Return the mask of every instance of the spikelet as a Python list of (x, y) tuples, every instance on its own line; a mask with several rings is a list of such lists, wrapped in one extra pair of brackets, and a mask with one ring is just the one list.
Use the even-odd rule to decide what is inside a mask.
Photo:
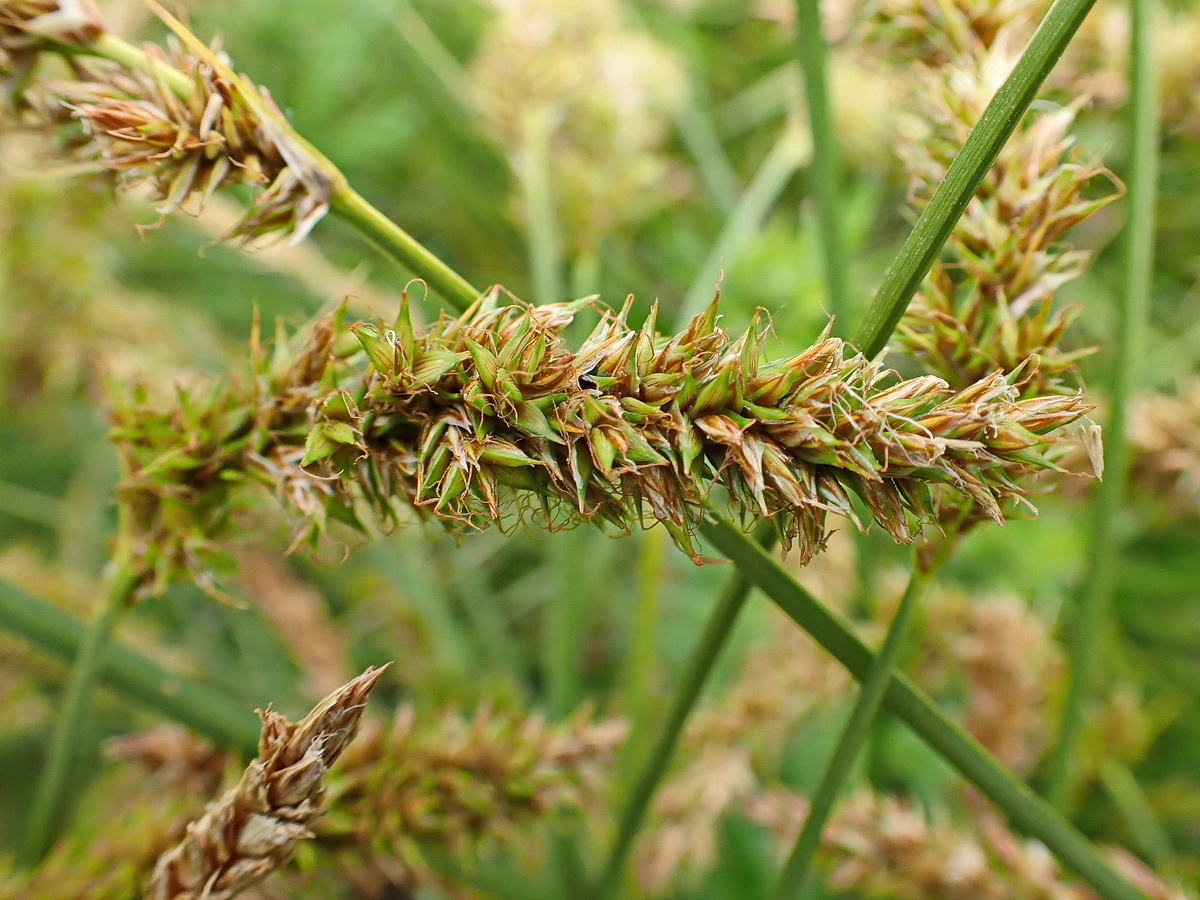
[[(1092, 895), (1085, 888), (1061, 879), (1049, 852), (1038, 843), (1022, 843), (998, 825), (988, 836), (1002, 845), (1003, 854), (996, 853), (989, 841), (957, 830), (944, 820), (929, 821), (923, 811), (897, 798), (862, 794), (846, 799), (835, 812), (823, 836), (819, 857), (828, 867), (827, 879), (834, 890), (868, 898), (916, 897), (931, 900), (1088, 900)], [(746, 805), (748, 818), (777, 833), (781, 849), (790, 846), (808, 811), (807, 800), (779, 789), (761, 794)]]
[(354, 498), (361, 498), (380, 523), (397, 521), (397, 501), (458, 531), (529, 519), (551, 528), (591, 521), (627, 531), (658, 520), (698, 562), (691, 536), (721, 486), (745, 520), (766, 516), (805, 562), (824, 545), (828, 513), (853, 517), (852, 493), (896, 540), (912, 541), (937, 508), (929, 488), (942, 485), (975, 502), (984, 514), (1002, 523), (1007, 502), (1021, 499), (1023, 476), (1054, 465), (1054, 431), (1087, 411), (1080, 395), (1019, 399), (1013, 385), (997, 372), (956, 393), (935, 376), (885, 384), (886, 370), (829, 337), (788, 359), (764, 361), (760, 348), (768, 326), (761, 315), (735, 340), (718, 327), (715, 303), (672, 339), (655, 334), (653, 317), (639, 330), (609, 311), (577, 351), (569, 351), (560, 337), (580, 306), (500, 306), (493, 291), (459, 318), (442, 317), (424, 332), (415, 332), (404, 310), (395, 324), (357, 323), (346, 329), (335, 316), (318, 322), (299, 349), (282, 338), (272, 359), (256, 350), (251, 383), (180, 393), (174, 409), (151, 404), (145, 391), (115, 405), (113, 434), (127, 474), (121, 486), (149, 579), (157, 589), (183, 570), (202, 580), (213, 539), (228, 531), (239, 481), (264, 481), (305, 523), (302, 536), (317, 536), (331, 519), (355, 522)]
[(313, 836), (308, 826), (324, 811), (324, 776), (356, 734), (366, 699), (387, 667), (367, 669), (363, 674), (323, 699), (304, 720), (294, 724), (269, 709), (259, 713), (263, 721), (258, 758), (250, 763), (238, 783), (208, 808), (202, 817), (189, 825), (183, 841), (159, 857), (146, 892), (147, 900), (229, 900), (285, 864), (297, 842)]
[[(58, 126), (66, 143), (79, 158), (94, 160), (115, 173), (121, 185), (147, 184), (160, 202), (159, 211), (164, 216), (185, 206), (198, 212), (216, 192), (238, 184), (258, 191), (250, 213), (224, 237), (246, 244), (283, 237), (294, 243), (303, 239), (328, 210), (332, 195), (344, 180), (335, 168), (292, 130), (266, 90), (235, 74), (219, 50), (205, 47), (179, 23), (160, 10), (160, 14), (176, 34), (165, 49), (148, 44), (141, 60), (120, 64), (107, 59), (79, 57), (72, 61), (72, 78), (34, 80), (20, 99), (40, 111), (42, 123)], [(65, 41), (84, 47), (103, 33), (103, 24), (87, 0), (55, 3), (6, 2), (0, 12), (0, 44), (23, 53), (27, 69), (35, 55)], [(55, 11), (33, 16), (30, 8), (54, 7)], [(75, 122), (75, 129), (64, 128), (64, 119)]]
[[(196, 819), (197, 801), (213, 773), (217, 754), (194, 737), (160, 730), (116, 742), (116, 755), (154, 770), (152, 777), (129, 766), (105, 783), (104, 827), (83, 841), (62, 840), (39, 868), (21, 873), (0, 857), (0, 900), (124, 900), (144, 896), (228, 898), (239, 885), (256, 897), (251, 881), (284, 860), (288, 841), (305, 837), (310, 826), (321, 865), (306, 874), (283, 870), (281, 890), (327, 875), (340, 883), (405, 885), (438, 883), (453, 897), (460, 891), (422, 861), (424, 848), (454, 853), (490, 846), (514, 847), (531, 856), (530, 834), (546, 817), (593, 811), (606, 790), (612, 754), (627, 732), (622, 720), (591, 720), (586, 709), (566, 722), (550, 725), (540, 718), (482, 708), (469, 720), (452, 713), (416, 717), (410, 708), (400, 709), (390, 730), (368, 721), (351, 744), (345, 746), (367, 690), (382, 670), (370, 670), (323, 702), (304, 722), (290, 726), (274, 713), (265, 713), (264, 749), (238, 784)], [(325, 774), (323, 788), (311, 780), (339, 748), (343, 750), (336, 769)], [(214, 877), (203, 896), (183, 888)], [(125, 798), (114, 810), (108, 802), (114, 795)], [(317, 818), (323, 792), (328, 810)], [(202, 777), (187, 771), (189, 765), (203, 768)], [(153, 873), (150, 893), (141, 893)], [(289, 764), (305, 744), (309, 750)]]
[(1134, 451), (1130, 482), (1140, 495), (1160, 508), (1161, 514), (1171, 517), (1195, 517), (1200, 511), (1200, 379), (1193, 377), (1180, 384), (1177, 393), (1152, 392), (1138, 398), (1129, 418), (1129, 438)]
[(0, 85), (6, 88), (5, 95), (12, 93), (11, 88), (28, 75), (37, 57), (47, 42), (79, 46), (95, 40), (104, 30), (99, 11), (91, 0), (1, 0), (0, 5)]
[(552, 815), (594, 807), (606, 783), (611, 756), (628, 731), (624, 721), (616, 719), (593, 721), (586, 709), (565, 722), (551, 726), (538, 716), (499, 712), (483, 706), (467, 721), (454, 714), (423, 722), (409, 706), (399, 709), (390, 730), (371, 725), (342, 761), (341, 774), (331, 782), (330, 799), (335, 813), (318, 824), (318, 839), (334, 846), (352, 846), (356, 855), (388, 865), (399, 882), (423, 877), (422, 847), (430, 846), (456, 853), (499, 842), (528, 846), (530, 824)]

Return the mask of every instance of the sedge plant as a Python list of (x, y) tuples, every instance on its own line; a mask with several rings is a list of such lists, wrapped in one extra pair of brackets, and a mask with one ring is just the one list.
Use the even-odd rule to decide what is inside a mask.
[[(342, 309), (270, 344), (256, 332), (243, 371), (164, 400), (139, 389), (113, 399), (113, 438), (122, 464), (121, 525), (112, 589), (79, 647), (67, 705), (39, 791), (25, 860), (31, 865), (49, 848), (65, 772), (90, 684), (106, 670), (105, 645), (120, 608), (183, 579), (219, 593), (212, 559), (236, 535), (238, 515), (255, 492), (271, 491), (295, 524), (296, 545), (321, 539), (334, 523), (364, 531), (422, 516), (457, 534), (530, 522), (549, 529), (589, 524), (620, 533), (659, 523), (696, 563), (705, 562), (701, 534), (738, 567), (698, 648), (662, 733), (619, 821), (614, 847), (593, 889), (597, 897), (614, 893), (649, 799), (747, 593), (755, 584), (864, 682), (863, 692), (790, 871), (800, 871), (877, 706), (888, 705), (1024, 830), (1039, 838), (1103, 898), (1140, 896), (1078, 835), (892, 668), (919, 590), (961, 529), (987, 519), (1002, 523), (1029, 494), (1035, 473), (1060, 470), (1064, 429), (1089, 411), (1085, 398), (1064, 380), (1072, 360), (1051, 353), (1063, 328), (1026, 265), (972, 274), (982, 310), (967, 320), (995, 326), (954, 345), (937, 330), (955, 327), (958, 299), (935, 261), (965, 211), (966, 228), (950, 247), (986, 269), (988, 189), (1003, 199), (1004, 145), (1090, 7), (1088, 0), (1058, 0), (986, 105), (963, 111), (969, 137), (944, 170), (851, 345), (826, 334), (803, 352), (775, 360), (763, 352), (770, 319), (760, 314), (736, 337), (721, 329), (715, 298), (675, 334), (659, 334), (655, 312), (635, 327), (629, 302), (616, 311), (590, 300), (529, 306), (495, 288), (480, 292), (367, 203), (329, 162), (291, 128), (270, 99), (153, 3), (179, 41), (171, 50), (137, 49), (109, 34), (89, 3), (4, 3), (5, 73), (20, 79), (19, 116), (37, 121), (126, 182), (149, 182), (164, 215), (235, 184), (260, 188), (248, 215), (229, 236), (240, 243), (302, 239), (325, 213), (341, 218), (417, 275), (452, 308), (422, 327), (413, 318), (407, 291), (393, 320), (350, 322)], [(744, 533), (759, 521), (804, 562), (824, 548), (830, 514), (880, 527), (899, 542), (917, 542), (922, 520), (941, 523), (878, 657)], [(879, 357), (927, 275), (928, 285), (898, 342), (922, 362), (951, 345), (968, 361), (897, 380)], [(200, 869), (186, 842), (159, 859), (161, 896), (176, 896), (229, 876)], [(318, 779), (331, 761), (316, 744), (264, 737), (262, 761), (313, 757)], [(68, 640), (20, 602), (6, 623), (45, 644)], [(1046, 244), (1102, 203), (1088, 202), (1053, 222), (1028, 225)], [(556, 296), (554, 254), (544, 242), (534, 258), (541, 298)], [(45, 81), (29, 76), (39, 54), (61, 54), (72, 77)], [(572, 345), (567, 328), (586, 309), (599, 314), (592, 332)], [(306, 836), (310, 805), (279, 826), (293, 838)], [(223, 808), (219, 803), (187, 834), (197, 842)], [(279, 865), (273, 850), (252, 856), (256, 872)], [(1016, 299), (1031, 315), (997, 325)], [(533, 147), (544, 146), (545, 121), (525, 133)], [(246, 804), (236, 796), (226, 804), (244, 820)], [(203, 845), (229, 864), (228, 847)], [(998, 334), (1005, 358), (986, 342)], [(535, 209), (539, 185), (527, 183)]]

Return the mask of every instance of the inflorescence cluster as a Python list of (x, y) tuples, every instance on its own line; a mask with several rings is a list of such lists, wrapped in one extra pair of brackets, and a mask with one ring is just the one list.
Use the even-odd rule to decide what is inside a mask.
[[(99, 14), (88, 0), (41, 2), (6, 0), (0, 4), (0, 73), (15, 82), (9, 93), (31, 125), (54, 128), (79, 159), (93, 161), (116, 174), (123, 185), (147, 184), (161, 203), (159, 210), (164, 215), (190, 202), (192, 209), (201, 209), (216, 191), (232, 186), (247, 186), (259, 192), (249, 213), (227, 237), (245, 243), (282, 236), (294, 242), (303, 239), (326, 212), (342, 178), (335, 168), (292, 130), (267, 92), (234, 73), (224, 55), (203, 45), (181, 26), (167, 50), (149, 44), (135, 60), (103, 58), (106, 50), (100, 43), (106, 34)], [(60, 51), (70, 66), (69, 77), (27, 78), (42, 55)]]
[(824, 545), (827, 514), (878, 521), (896, 540), (911, 541), (936, 510), (934, 486), (947, 486), (1002, 522), (1006, 501), (1022, 498), (1021, 475), (1053, 466), (1055, 431), (1088, 411), (1080, 394), (1020, 398), (1011, 378), (996, 372), (957, 392), (933, 375), (896, 382), (885, 368), (830, 337), (785, 360), (762, 358), (769, 324), (761, 314), (735, 339), (719, 327), (716, 302), (673, 338), (656, 334), (654, 311), (640, 329), (626, 322), (630, 304), (617, 313), (602, 309), (599, 324), (574, 352), (563, 341), (563, 331), (587, 301), (538, 307), (502, 303), (493, 290), (459, 318), (443, 316), (423, 332), (414, 329), (405, 303), (395, 324), (343, 323), (339, 314), (318, 321), (299, 348), (281, 336), (272, 355), (256, 343), (247, 380), (180, 393), (166, 411), (140, 395), (115, 407), (113, 433), (127, 472), (121, 488), (150, 578), (160, 586), (182, 569), (203, 578), (204, 556), (238, 504), (235, 483), (249, 479), (269, 484), (315, 537), (331, 518), (356, 523), (355, 501), (366, 501), (376, 522), (395, 522), (398, 502), (457, 531), (534, 519), (551, 528), (593, 521), (627, 531), (658, 520), (697, 561), (692, 535), (721, 492), (745, 518), (766, 517), (806, 560)]

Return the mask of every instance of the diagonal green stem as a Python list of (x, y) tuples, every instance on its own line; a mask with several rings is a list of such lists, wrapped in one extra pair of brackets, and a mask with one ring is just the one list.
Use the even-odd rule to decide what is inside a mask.
[(996, 157), (1036, 95), (1038, 90), (1096, 0), (1056, 0), (1010, 75), (988, 105), (919, 218), (875, 296), (854, 342), (868, 358), (877, 355), (885, 346), (905, 310)]
[(481, 293), (468, 282), (353, 190), (348, 188), (332, 197), (330, 212), (350, 225), (371, 245), (421, 278), (453, 308), (462, 313)]
[[(194, 683), (168, 672), (149, 659), (120, 644), (110, 642), (103, 654), (96, 679), (147, 707), (206, 736), (219, 746), (237, 747), (244, 755), (253, 756), (257, 746), (260, 727), (256, 719), (246, 712), (232, 709), (229, 699), (223, 692)], [(19, 636), (53, 656), (66, 661), (77, 658), (88, 628), (73, 616), (30, 595), (8, 582), (0, 579), (0, 627)]]
[(828, 311), (834, 318), (845, 314), (848, 308), (848, 294), (839, 202), (836, 134), (831, 114), (826, 79), (826, 48), (821, 29), (820, 0), (796, 0), (797, 14), (796, 53), (803, 78), (808, 116), (813, 143), (813, 156), (810, 181), (815, 202), (818, 225), (818, 240), (823, 252), (823, 264), (827, 295)]
[(774, 900), (787, 900), (804, 897), (812, 861), (818, 848), (824, 828), (841, 788), (857, 758), (892, 678), (897, 657), (908, 631), (908, 624), (931, 576), (915, 563), (909, 582), (879, 652), (871, 661), (862, 685), (861, 692), (813, 795), (807, 817), (788, 858), (773, 895)]
[(723, 269), (733, 266), (762, 221), (803, 162), (805, 151), (803, 139), (797, 128), (789, 124), (784, 129), (735, 205), (717, 239), (698, 271), (683, 300), (678, 318), (683, 323), (702, 312), (712, 301), (715, 284), (719, 281)]
[[(1009, 817), (1016, 827), (1044, 843), (1059, 860), (1088, 884), (1102, 900), (1147, 900), (1143, 895), (1116, 873), (1094, 848), (1075, 828), (995, 759), (984, 748), (936, 706), (932, 699), (901, 674), (892, 674), (882, 702)], [(850, 627), (798, 584), (784, 568), (729, 523), (719, 520), (705, 524), (703, 534), (737, 565), (740, 573), (772, 599), (789, 617), (840, 662), (858, 680), (866, 679), (875, 655), (855, 636)]]
[[(746, 601), (751, 584), (739, 571), (726, 581), (717, 603), (707, 621), (700, 639), (689, 656), (683, 676), (676, 689), (655, 744), (640, 769), (618, 819), (617, 835), (592, 895), (593, 900), (603, 900), (617, 893), (624, 868), (655, 791), (665, 773), (680, 739), (684, 725), (690, 715)], [(760, 530), (758, 543), (747, 538), (748, 543), (764, 555), (775, 538), (774, 530), (765, 526)]]
[(92, 688), (102, 668), (106, 645), (117, 620), (128, 605), (137, 582), (137, 574), (132, 562), (132, 549), (128, 535), (120, 534), (110, 567), (105, 593), (93, 615), (73, 663), (65, 694), (52, 735), (46, 760), (36, 785), (28, 824), (20, 850), (20, 863), (30, 867), (41, 860), (53, 842), (62, 817), (68, 784), (87, 716), (87, 707)]
[(1101, 482), (1094, 510), (1087, 577), (1073, 625), (1067, 692), (1060, 719), (1058, 740), (1049, 762), (1046, 796), (1061, 809), (1068, 793), (1070, 766), (1079, 739), (1084, 701), (1094, 672), (1101, 635), (1107, 622), (1120, 546), (1116, 529), (1125, 495), (1130, 453), (1126, 433), (1129, 405), (1142, 366), (1153, 276), (1154, 215), (1159, 150), (1158, 87), (1154, 48), (1154, 0), (1132, 0), (1130, 141), (1129, 218), (1126, 234), (1124, 285), (1118, 304), (1116, 328), (1108, 340), (1117, 348), (1109, 394), (1111, 415), (1105, 432), (1105, 479)]

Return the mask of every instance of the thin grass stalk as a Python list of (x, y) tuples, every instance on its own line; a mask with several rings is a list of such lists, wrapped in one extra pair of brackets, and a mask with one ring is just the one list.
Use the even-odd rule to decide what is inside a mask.
[(66, 505), (60, 498), (40, 493), (21, 486), (0, 481), (0, 513), (56, 529), (62, 527)]
[[(592, 900), (605, 900), (618, 894), (625, 867), (652, 798), (668, 767), (686, 723), (749, 595), (751, 584), (740, 571), (727, 580), (699, 639), (688, 658), (684, 673), (674, 692), (656, 741), (640, 768), (619, 815), (616, 837), (591, 895)], [(775, 532), (767, 526), (758, 531), (757, 541), (748, 540), (756, 551), (765, 554), (775, 539)]]
[(1108, 621), (1120, 548), (1117, 524), (1125, 496), (1131, 453), (1127, 432), (1130, 402), (1140, 377), (1153, 281), (1153, 259), (1159, 147), (1159, 99), (1155, 49), (1153, 0), (1132, 0), (1129, 127), (1130, 169), (1128, 184), (1129, 216), (1125, 238), (1125, 264), (1122, 290), (1118, 303), (1116, 327), (1108, 339), (1116, 349), (1109, 393), (1110, 417), (1105, 433), (1105, 479), (1099, 486), (1094, 508), (1088, 567), (1084, 590), (1074, 615), (1069, 652), (1068, 686), (1059, 724), (1058, 739), (1047, 770), (1046, 796), (1061, 809), (1069, 794), (1072, 762), (1079, 742), (1085, 700), (1095, 672), (1101, 639)]
[(867, 357), (875, 357), (886, 345), (905, 310), (982, 180), (1096, 0), (1056, 0), (1012, 71), (985, 110), (913, 228), (879, 288), (853, 341)]
[[(636, 568), (638, 585), (630, 648), (626, 657), (621, 681), (625, 686), (625, 708), (628, 719), (633, 722), (642, 722), (651, 709), (651, 684), (653, 677), (656, 639), (659, 615), (659, 596), (663, 575), (665, 536), (663, 529), (650, 529), (641, 536)], [(634, 739), (637, 735), (631, 735), (620, 757), (620, 764), (623, 770), (629, 770), (636, 759), (640, 748)]]
[(880, 649), (871, 662), (855, 705), (812, 796), (809, 811), (772, 895), (775, 900), (790, 900), (806, 896), (812, 862), (819, 847), (825, 824), (866, 739), (893, 675), (897, 658), (907, 636), (909, 623), (932, 575), (914, 561), (912, 574)]
[(583, 693), (581, 665), (590, 585), (596, 573), (588, 561), (589, 531), (575, 529), (563, 534), (558, 554), (559, 580), (548, 604), (542, 635), (542, 665), (546, 686), (546, 709), (552, 721), (559, 721), (576, 709)]
[(479, 291), (356, 192), (349, 189), (343, 192), (335, 193), (331, 200), (330, 213), (355, 229), (369, 244), (419, 277), (452, 308), (460, 313), (464, 311), (479, 297)]
[[(882, 703), (901, 718), (909, 727), (1011, 820), (1015, 827), (1042, 842), (1063, 864), (1089, 885), (1102, 900), (1145, 900), (1145, 896), (1114, 871), (1085, 837), (936, 706), (933, 700), (903, 675), (895, 672), (888, 683)], [(850, 627), (795, 581), (780, 564), (743, 536), (733, 525), (717, 518), (703, 526), (704, 535), (738, 566), (739, 574), (749, 580), (861, 682), (868, 676), (874, 657)]]
[(533, 299), (536, 304), (543, 305), (564, 300), (561, 272), (561, 259), (550, 169), (550, 148), (552, 127), (548, 110), (543, 107), (526, 110), (522, 119), (522, 141), (515, 167), (525, 205), (530, 270), (533, 286)]
[(1145, 859), (1155, 872), (1172, 880), (1178, 880), (1175, 862), (1175, 851), (1171, 837), (1148, 797), (1127, 764), (1111, 760), (1104, 766), (1100, 779), (1125, 823), (1133, 840), (1134, 849)]
[(52, 734), (46, 759), (36, 783), (27, 826), (19, 849), (18, 860), (21, 865), (31, 867), (41, 860), (52, 845), (63, 817), (67, 787), (85, 728), (91, 691), (103, 666), (106, 647), (116, 623), (129, 604), (138, 580), (130, 539), (126, 531), (121, 529), (110, 565), (105, 592), (95, 610), (75, 656), (64, 696)]
[[(150, 710), (203, 734), (218, 746), (236, 748), (244, 757), (253, 757), (259, 734), (258, 722), (222, 692), (188, 680), (162, 669), (158, 664), (117, 642), (109, 642), (102, 658), (96, 680)], [(85, 639), (88, 626), (71, 615), (26, 593), (9, 582), (0, 579), (0, 627), (61, 660), (69, 661), (76, 657)]]
[(821, 29), (820, 0), (796, 0), (797, 20), (796, 55), (803, 78), (808, 117), (813, 143), (813, 157), (810, 170), (810, 183), (815, 204), (818, 231), (817, 240), (822, 249), (827, 311), (835, 320), (835, 331), (839, 328), (836, 319), (848, 312), (848, 294), (840, 212), (838, 152), (835, 129), (830, 108), (826, 74), (827, 50)]
[(801, 135), (795, 127), (788, 124), (755, 173), (750, 183), (739, 198), (712, 248), (700, 267), (684, 298), (677, 316), (678, 321), (685, 322), (702, 312), (712, 300), (715, 285), (723, 271), (734, 264), (749, 240), (803, 162), (804, 149)]
[(687, 94), (674, 115), (674, 123), (681, 138), (696, 165), (698, 175), (708, 189), (719, 209), (726, 214), (731, 214), (736, 205), (740, 190), (736, 172), (727, 156), (709, 116), (701, 105), (694, 90)]

